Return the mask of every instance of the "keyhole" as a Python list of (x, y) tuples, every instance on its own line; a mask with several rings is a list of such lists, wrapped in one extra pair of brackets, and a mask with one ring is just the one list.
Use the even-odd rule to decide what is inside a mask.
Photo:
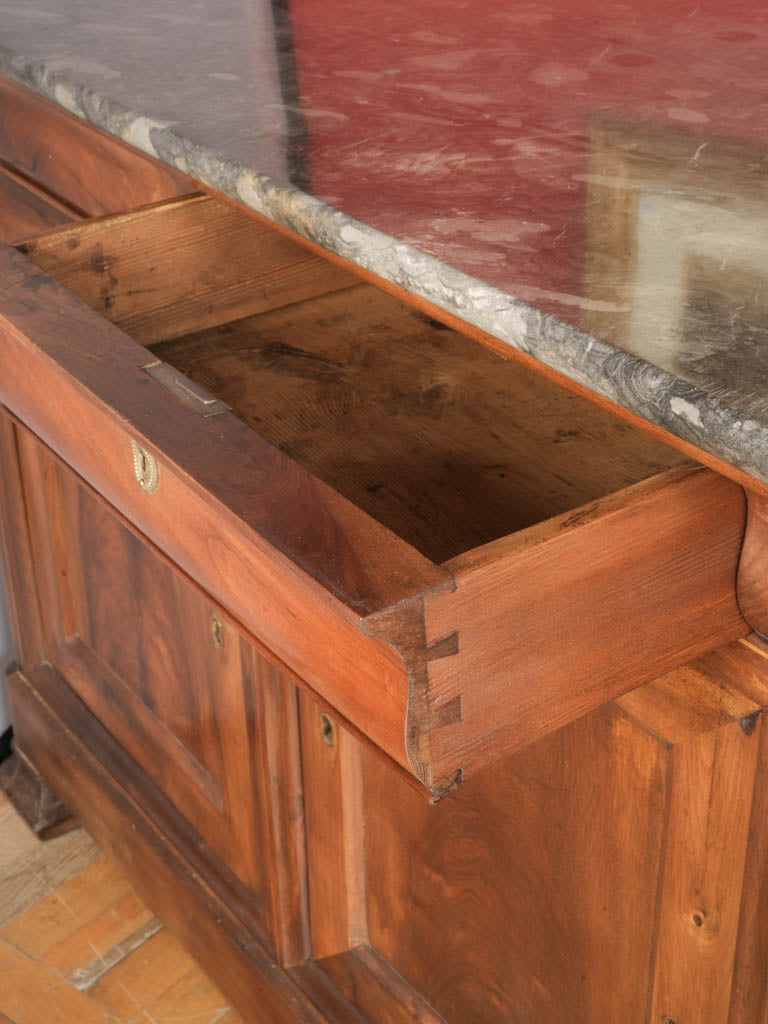
[(159, 476), (157, 464), (153, 456), (147, 451), (138, 445), (134, 440), (130, 441), (135, 475), (138, 483), (142, 490), (148, 493), (154, 492), (157, 488)]
[(328, 746), (333, 747), (335, 743), (335, 733), (334, 724), (331, 718), (325, 713), (320, 713), (321, 729), (321, 735), (323, 740)]
[(212, 613), (210, 622), (212, 635), (215, 645), (220, 648), (224, 646), (224, 634), (223, 625), (216, 613)]

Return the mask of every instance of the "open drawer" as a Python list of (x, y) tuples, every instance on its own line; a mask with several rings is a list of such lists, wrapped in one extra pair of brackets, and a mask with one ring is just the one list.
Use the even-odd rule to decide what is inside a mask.
[(194, 579), (324, 703), (438, 796), (459, 778), (680, 663), (749, 632), (736, 603), (735, 578), (746, 513), (742, 489), (576, 396), (423, 314), (252, 216), (214, 198), (197, 196), (60, 228), (1, 253), (0, 398), (30, 428)]

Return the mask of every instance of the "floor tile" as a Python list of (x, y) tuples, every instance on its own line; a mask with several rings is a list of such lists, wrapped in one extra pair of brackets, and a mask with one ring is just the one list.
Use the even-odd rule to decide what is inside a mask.
[(3, 940), (0, 940), (0, 976), (3, 980), (3, 987), (0, 996), (0, 1010), (16, 1024), (107, 1024), (110, 1014), (53, 972), (22, 953)]
[(159, 999), (171, 987), (195, 967), (194, 961), (167, 930), (163, 929), (110, 970), (89, 989), (89, 995), (106, 1006), (118, 1017), (131, 1018), (144, 1008)]

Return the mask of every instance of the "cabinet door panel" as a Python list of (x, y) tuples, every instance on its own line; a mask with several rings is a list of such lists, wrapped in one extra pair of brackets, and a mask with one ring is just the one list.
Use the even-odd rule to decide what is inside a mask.
[(370, 995), (377, 978), (387, 987), (387, 999), (413, 1011), (409, 1019), (450, 1024), (506, 1024), (532, 1021), (571, 1024), (705, 1021), (709, 1024), (764, 1024), (766, 1000), (764, 979), (766, 824), (764, 797), (768, 746), (764, 720), (768, 655), (741, 641), (662, 676), (535, 743), (475, 777), (432, 807), (341, 729), (320, 731), (319, 710), (304, 696), (301, 717), (313, 951), (318, 965), (370, 1021), (383, 1024), (404, 1018), (385, 1015)]
[[(301, 901), (300, 884), (278, 871), (271, 854), (276, 841), (302, 846), (301, 821), (295, 810), (300, 800), (295, 690), (252, 646), (221, 610), (25, 429), (16, 427), (42, 613), (46, 656), (86, 705), (191, 826), (195, 833), (242, 886), (239, 896), (289, 960), (295, 955), (288, 947), (301, 947), (300, 927), (286, 930), (283, 920), (291, 901)], [(287, 779), (281, 790), (270, 784), (276, 770)]]

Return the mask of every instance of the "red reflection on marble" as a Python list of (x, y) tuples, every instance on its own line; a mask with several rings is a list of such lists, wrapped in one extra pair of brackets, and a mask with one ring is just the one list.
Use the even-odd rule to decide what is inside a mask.
[(367, 2), (356, 0), (291, 0), (298, 83), (307, 122), (310, 191), (346, 212), (512, 294), (578, 323), (589, 215), (587, 185), (593, 124), (602, 114), (690, 133), (691, 160), (703, 142), (725, 136), (740, 140), (768, 141), (768, 13), (763, 3), (652, 0), (618, 4), (564, 0), (534, 3), (489, 2), (485, 0), (451, 4), (429, 0)]

